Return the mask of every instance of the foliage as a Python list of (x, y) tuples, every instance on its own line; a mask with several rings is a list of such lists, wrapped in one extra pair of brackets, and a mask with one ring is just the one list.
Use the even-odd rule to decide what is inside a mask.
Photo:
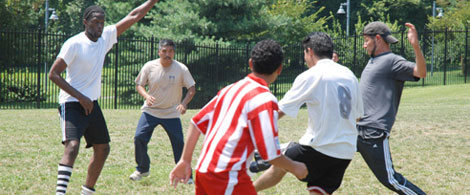
[[(0, 86), (0, 102), (10, 103), (17, 102), (15, 103), (22, 102), (33, 102), (37, 100), (38, 94), (37, 82), (33, 81), (34, 77), (29, 77), (32, 75), (29, 70), (29, 68), (25, 68), (22, 74), (23, 76), (15, 82), (8, 81), (4, 78), (6, 78), (7, 71), (1, 73), (2, 77), (0, 81), (1, 85)], [(47, 99), (48, 94), (40, 94), (38, 100), (43, 101)]]
[(462, 29), (470, 27), (470, 2), (462, 0), (458, 1), (445, 0), (437, 1), (437, 6), (438, 6), (444, 9), (444, 14), (442, 18), (433, 18), (432, 16), (428, 16), (429, 21), (428, 28), (433, 29), (442, 29), (446, 28), (453, 29)]
[(207, 43), (213, 42), (216, 38), (211, 34), (210, 29), (214, 29), (215, 25), (204, 17), (201, 17), (198, 10), (199, 6), (197, 3), (189, 0), (177, 0), (173, 1), (167, 1), (161, 2), (153, 9), (151, 11), (146, 18), (150, 19), (150, 25), (139, 24), (138, 30), (137, 34), (149, 38), (153, 36), (159, 39), (168, 38), (178, 41), (190, 40), (198, 42), (203, 42)]
[(16, 28), (20, 27), (25, 28), (36, 28), (40, 27), (38, 24), (38, 20), (43, 12), (40, 12), (42, 6), (45, 0), (0, 0), (0, 27), (5, 28)]
[(263, 31), (258, 35), (261, 37), (271, 38), (285, 44), (295, 44), (300, 42), (305, 36), (314, 31), (320, 31), (324, 30), (324, 25), (330, 17), (321, 17), (317, 16), (324, 10), (324, 6), (312, 14), (308, 14), (313, 8), (313, 4), (307, 0), (300, 0), (296, 1), (286, 0), (278, 0), (267, 9), (267, 23), (270, 24), (267, 30)]

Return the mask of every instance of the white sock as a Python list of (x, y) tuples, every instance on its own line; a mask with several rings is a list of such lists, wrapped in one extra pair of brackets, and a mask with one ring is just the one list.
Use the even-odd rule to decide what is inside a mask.
[(93, 195), (91, 194), (95, 193), (95, 189), (86, 187), (87, 186), (82, 185), (82, 188), (81, 195)]

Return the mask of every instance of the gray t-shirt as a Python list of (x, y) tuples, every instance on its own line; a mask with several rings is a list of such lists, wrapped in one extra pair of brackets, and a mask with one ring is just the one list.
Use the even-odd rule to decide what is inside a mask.
[(420, 79), (413, 76), (413, 70), (416, 64), (413, 62), (408, 61), (402, 57), (391, 52), (386, 52), (370, 59), (362, 73), (360, 81), (360, 88), (362, 95), (364, 107), (364, 115), (358, 123), (361, 126), (370, 127), (379, 131), (382, 130), (388, 134), (389, 134), (395, 120), (405, 80), (406, 81), (417, 81)]

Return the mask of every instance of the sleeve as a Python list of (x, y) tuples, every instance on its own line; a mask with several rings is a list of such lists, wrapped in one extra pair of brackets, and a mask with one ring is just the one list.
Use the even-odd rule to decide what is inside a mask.
[(185, 83), (183, 83), (186, 88), (189, 88), (195, 85), (195, 82), (188, 68), (186, 66), (183, 70), (183, 82)]
[[(271, 98), (267, 97), (267, 95), (260, 95), (257, 101), (264, 100), (261, 104), (256, 106), (247, 114), (248, 120), (248, 128), (252, 137), (252, 141), (255, 147), (258, 151), (262, 159), (269, 161), (278, 157), (281, 155), (280, 145), (278, 137), (278, 128), (277, 124), (278, 118), (278, 105), (274, 96)], [(255, 99), (250, 101), (256, 101)]]
[(356, 100), (357, 98), (356, 105), (356, 115), (355, 119), (360, 118), (364, 115), (364, 109), (362, 96), (360, 88), (356, 78), (356, 97), (357, 95)]
[(191, 123), (195, 125), (202, 134), (206, 134), (207, 131), (209, 127), (218, 98), (218, 96), (216, 96), (207, 104), (191, 119)]
[(106, 51), (108, 52), (112, 48), (115, 43), (117, 43), (117, 29), (115, 25), (109, 25), (111, 26), (107, 26), (104, 28), (102, 36), (105, 41), (106, 45)]
[(397, 57), (394, 61), (394, 62), (392, 66), (392, 70), (394, 77), (394, 79), (402, 81), (419, 81), (419, 78), (414, 76), (413, 74), (414, 68), (416, 65), (415, 63), (408, 61), (402, 57)]
[(287, 115), (294, 118), (296, 117), (301, 106), (308, 101), (308, 98), (310, 98), (310, 95), (315, 86), (312, 85), (308, 80), (303, 78), (303, 74), (300, 74), (295, 80), (291, 88), (284, 96), (282, 100), (279, 103), (279, 109)]
[(63, 45), (57, 57), (58, 58), (62, 58), (68, 66), (70, 66), (74, 60), (77, 52), (76, 51), (76, 45), (72, 43), (74, 42), (67, 40)]
[(144, 86), (146, 85), (148, 81), (147, 64), (145, 64), (142, 68), (135, 80), (135, 83), (138, 85)]

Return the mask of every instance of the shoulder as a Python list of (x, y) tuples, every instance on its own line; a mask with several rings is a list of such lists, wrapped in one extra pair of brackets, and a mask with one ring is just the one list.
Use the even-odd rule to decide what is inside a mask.
[(82, 33), (79, 33), (67, 39), (64, 43), (65, 44), (76, 44), (81, 42), (86, 38), (87, 38), (84, 32), (80, 32)]
[(79, 46), (83, 44), (88, 40), (85, 39), (88, 39), (84, 33), (85, 32), (81, 32), (81, 33), (75, 35), (67, 39), (64, 43), (62, 47), (73, 48), (79, 47)]
[(173, 64), (174, 64), (179, 67), (182, 68), (186, 68), (187, 70), (187, 66), (181, 62), (177, 61), (178, 60), (173, 60)]
[(189, 71), (189, 70), (186, 65), (176, 60), (173, 60), (173, 65), (179, 69), (179, 70), (188, 71)]
[(104, 27), (103, 31), (103, 35), (107, 35), (111, 33), (117, 33), (117, 30), (116, 25), (110, 25), (105, 27)]
[(156, 60), (153, 60), (146, 62), (142, 68), (143, 69), (150, 69), (148, 68), (159, 66), (160, 64), (158, 60), (159, 59), (154, 59)]

